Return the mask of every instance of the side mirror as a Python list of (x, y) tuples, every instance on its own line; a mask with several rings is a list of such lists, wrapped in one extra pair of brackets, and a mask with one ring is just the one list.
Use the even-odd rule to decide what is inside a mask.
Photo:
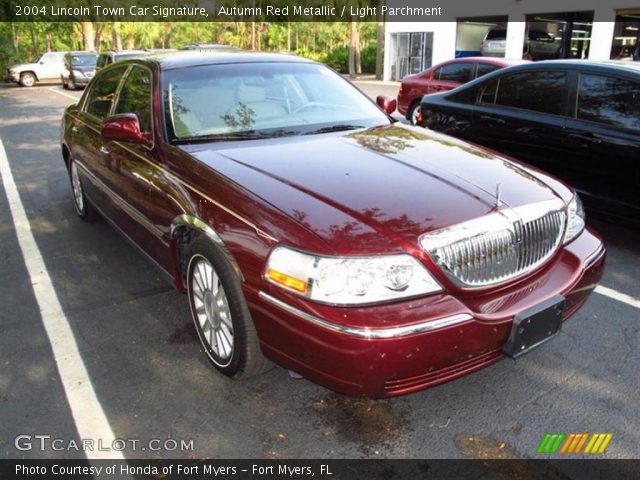
[(141, 132), (139, 120), (136, 114), (119, 114), (107, 118), (102, 122), (101, 131), (102, 137), (107, 140), (149, 145), (151, 143), (145, 134)]
[(379, 95), (376, 99), (377, 105), (381, 107), (384, 112), (390, 115), (395, 112), (397, 105), (396, 100), (384, 95)]

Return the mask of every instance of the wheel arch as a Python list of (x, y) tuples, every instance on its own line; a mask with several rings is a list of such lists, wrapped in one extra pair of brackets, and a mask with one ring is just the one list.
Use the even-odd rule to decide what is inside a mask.
[(36, 72), (37, 71), (27, 69), (20, 72), (20, 77), (22, 77), (22, 75), (29, 73), (33, 75), (37, 82), (38, 80), (39, 82), (39, 78)]
[(232, 267), (241, 282), (245, 281), (236, 259), (222, 238), (213, 227), (203, 220), (193, 215), (187, 214), (181, 214), (174, 218), (170, 227), (170, 246), (174, 269), (174, 277), (177, 288), (181, 291), (186, 291), (186, 278), (188, 263), (189, 260), (186, 254), (190, 246), (197, 239), (203, 236), (209, 239), (217, 250), (222, 254)]

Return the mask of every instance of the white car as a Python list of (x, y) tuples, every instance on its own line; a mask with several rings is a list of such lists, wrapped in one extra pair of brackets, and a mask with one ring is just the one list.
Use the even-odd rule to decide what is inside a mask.
[(55, 81), (59, 80), (66, 70), (64, 60), (66, 52), (49, 52), (43, 54), (38, 60), (33, 63), (17, 64), (10, 67), (7, 72), (7, 80), (17, 83), (25, 87), (30, 87), (34, 85), (38, 82)]

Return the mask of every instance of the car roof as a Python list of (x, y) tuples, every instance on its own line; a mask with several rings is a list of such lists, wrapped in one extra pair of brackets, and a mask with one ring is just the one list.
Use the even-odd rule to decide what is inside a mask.
[(125, 54), (144, 53), (148, 53), (147, 51), (143, 50), (137, 50), (133, 49), (135, 50), (107, 50), (100, 52), (100, 55), (116, 54), (117, 55)]
[(154, 54), (146, 56), (134, 61), (145, 63), (153, 63), (158, 65), (163, 70), (168, 70), (196, 66), (220, 64), (259, 63), (279, 62), (296, 63), (317, 63), (305, 58), (282, 54), (263, 53), (239, 51), (229, 49), (229, 51), (209, 52), (187, 51)]
[(69, 55), (91, 55), (96, 56), (99, 54), (95, 52), (85, 51), (71, 51), (66, 53)]
[(467, 57), (458, 57), (449, 61), (443, 62), (443, 64), (449, 63), (472, 62), (476, 62), (492, 64), (499, 65), (518, 65), (526, 63), (532, 63), (528, 60), (520, 59), (507, 59), (498, 57), (476, 56), (471, 56)]
[(592, 60), (570, 59), (557, 59), (555, 60), (547, 60), (535, 62), (531, 62), (524, 65), (516, 66), (510, 69), (535, 70), (545, 69), (550, 67), (554, 68), (575, 69), (591, 69), (595, 71), (616, 71), (622, 73), (636, 73), (640, 74), (640, 63), (628, 61), (610, 60)]

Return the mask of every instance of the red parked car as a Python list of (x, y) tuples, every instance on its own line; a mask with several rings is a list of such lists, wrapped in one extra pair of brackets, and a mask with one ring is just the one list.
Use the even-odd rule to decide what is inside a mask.
[(585, 225), (580, 200), (570, 188), (549, 175), (451, 137), (394, 122), (388, 114), (395, 109), (395, 100), (380, 98), (378, 107), (344, 79), (321, 64), (287, 55), (192, 53), (119, 62), (100, 70), (78, 103), (64, 113), (62, 153), (70, 176), (75, 210), (82, 219), (93, 220), (100, 214), (137, 245), (188, 298), (195, 328), (209, 360), (221, 373), (234, 378), (253, 376), (269, 367), (271, 360), (329, 388), (348, 394), (382, 397), (408, 393), (459, 377), (508, 356), (516, 356), (553, 337), (567, 319), (583, 304), (600, 278), (606, 252), (598, 235)]
[(463, 57), (440, 63), (420, 73), (407, 75), (402, 80), (397, 99), (398, 111), (402, 114), (414, 125), (418, 116), (422, 97), (432, 93), (451, 90), (476, 78), (505, 67), (526, 62), (525, 60), (507, 60), (499, 58), (475, 57)]

